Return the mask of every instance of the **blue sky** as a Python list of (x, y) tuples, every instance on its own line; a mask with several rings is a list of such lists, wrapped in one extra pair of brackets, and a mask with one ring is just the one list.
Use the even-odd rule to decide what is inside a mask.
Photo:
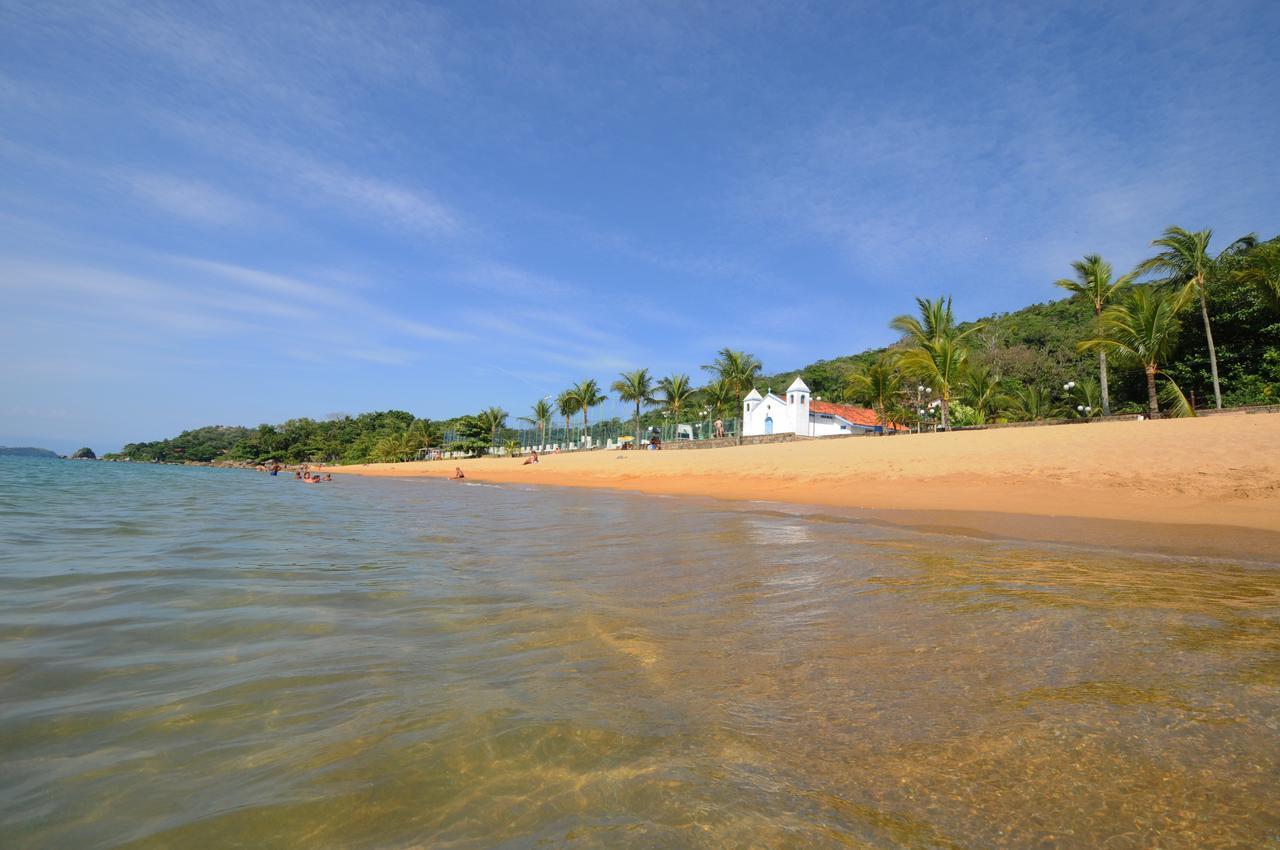
[(0, 15), (0, 442), (107, 449), (209, 423), (242, 424), (396, 407), (439, 419), (496, 403), (522, 415), (533, 401), (588, 376), (609, 383), (622, 368), (695, 373), (725, 344), (755, 352), (773, 372), (891, 341), (886, 322), (921, 294), (951, 293), (965, 318), (1049, 299), (1072, 259), (1094, 251), (1127, 268), (1167, 224), (1215, 228), (1222, 238), (1280, 229), (1279, 7), (1276, 3), (1044, 4), (667, 3), (229, 4), (4, 1)]

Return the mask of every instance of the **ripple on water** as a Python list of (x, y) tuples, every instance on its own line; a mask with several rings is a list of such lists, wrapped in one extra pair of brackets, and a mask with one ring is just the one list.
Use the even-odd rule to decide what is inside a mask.
[(1142, 558), (894, 531), (832, 515), (583, 491), (450, 486), (442, 482), (343, 480), (325, 491), (258, 474), (222, 470), (1, 461), (0, 535), (0, 846), (654, 847), (1264, 847), (1280, 830), (1274, 795), (1280, 777), (1280, 572), (1219, 562)]

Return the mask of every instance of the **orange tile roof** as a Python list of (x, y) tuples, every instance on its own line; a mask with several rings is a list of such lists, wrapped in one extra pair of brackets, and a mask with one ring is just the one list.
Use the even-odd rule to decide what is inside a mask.
[[(872, 409), (811, 399), (810, 408), (811, 413), (822, 413), (838, 416), (853, 424), (873, 429), (881, 424), (878, 415)], [(886, 430), (906, 431), (906, 427), (890, 423)]]

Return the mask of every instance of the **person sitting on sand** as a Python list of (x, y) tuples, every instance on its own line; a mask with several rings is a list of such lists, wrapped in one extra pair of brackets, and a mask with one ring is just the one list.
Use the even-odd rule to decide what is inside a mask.
[(465, 475), (460, 467), (455, 467), (455, 472), (451, 479), (451, 480), (455, 480), (464, 479)]
[(536, 450), (531, 452), (531, 456), (524, 461), (523, 465), (538, 464), (539, 462), (538, 454)]

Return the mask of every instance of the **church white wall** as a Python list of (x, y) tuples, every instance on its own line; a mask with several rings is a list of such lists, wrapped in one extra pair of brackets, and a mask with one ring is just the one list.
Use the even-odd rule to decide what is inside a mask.
[[(803, 394), (807, 402), (790, 404), (786, 401), (787, 393), (782, 393), (777, 396), (768, 394), (751, 409), (744, 412), (744, 424), (743, 435), (748, 436), (756, 436), (768, 434), (798, 433), (807, 436), (814, 436), (809, 413), (808, 394)], [(773, 418), (772, 431), (767, 430), (766, 418)]]
[(766, 428), (766, 419), (771, 417), (773, 421), (772, 434), (795, 433), (795, 414), (786, 403), (771, 395), (766, 395), (762, 401), (756, 402), (754, 407), (744, 413), (743, 435), (748, 436), (757, 436), (769, 433)]
[(811, 435), (819, 437), (845, 434), (858, 433), (862, 430), (851, 426), (843, 420), (821, 414), (811, 414)]
[[(809, 405), (788, 404), (784, 393), (782, 398), (767, 396), (752, 409), (744, 413), (744, 436), (758, 436), (767, 434), (798, 433), (805, 436), (819, 437), (861, 433), (867, 429), (851, 425), (843, 420), (829, 415), (810, 413)], [(770, 433), (766, 428), (766, 417), (773, 417), (773, 427)], [(805, 418), (797, 422), (802, 414)]]

